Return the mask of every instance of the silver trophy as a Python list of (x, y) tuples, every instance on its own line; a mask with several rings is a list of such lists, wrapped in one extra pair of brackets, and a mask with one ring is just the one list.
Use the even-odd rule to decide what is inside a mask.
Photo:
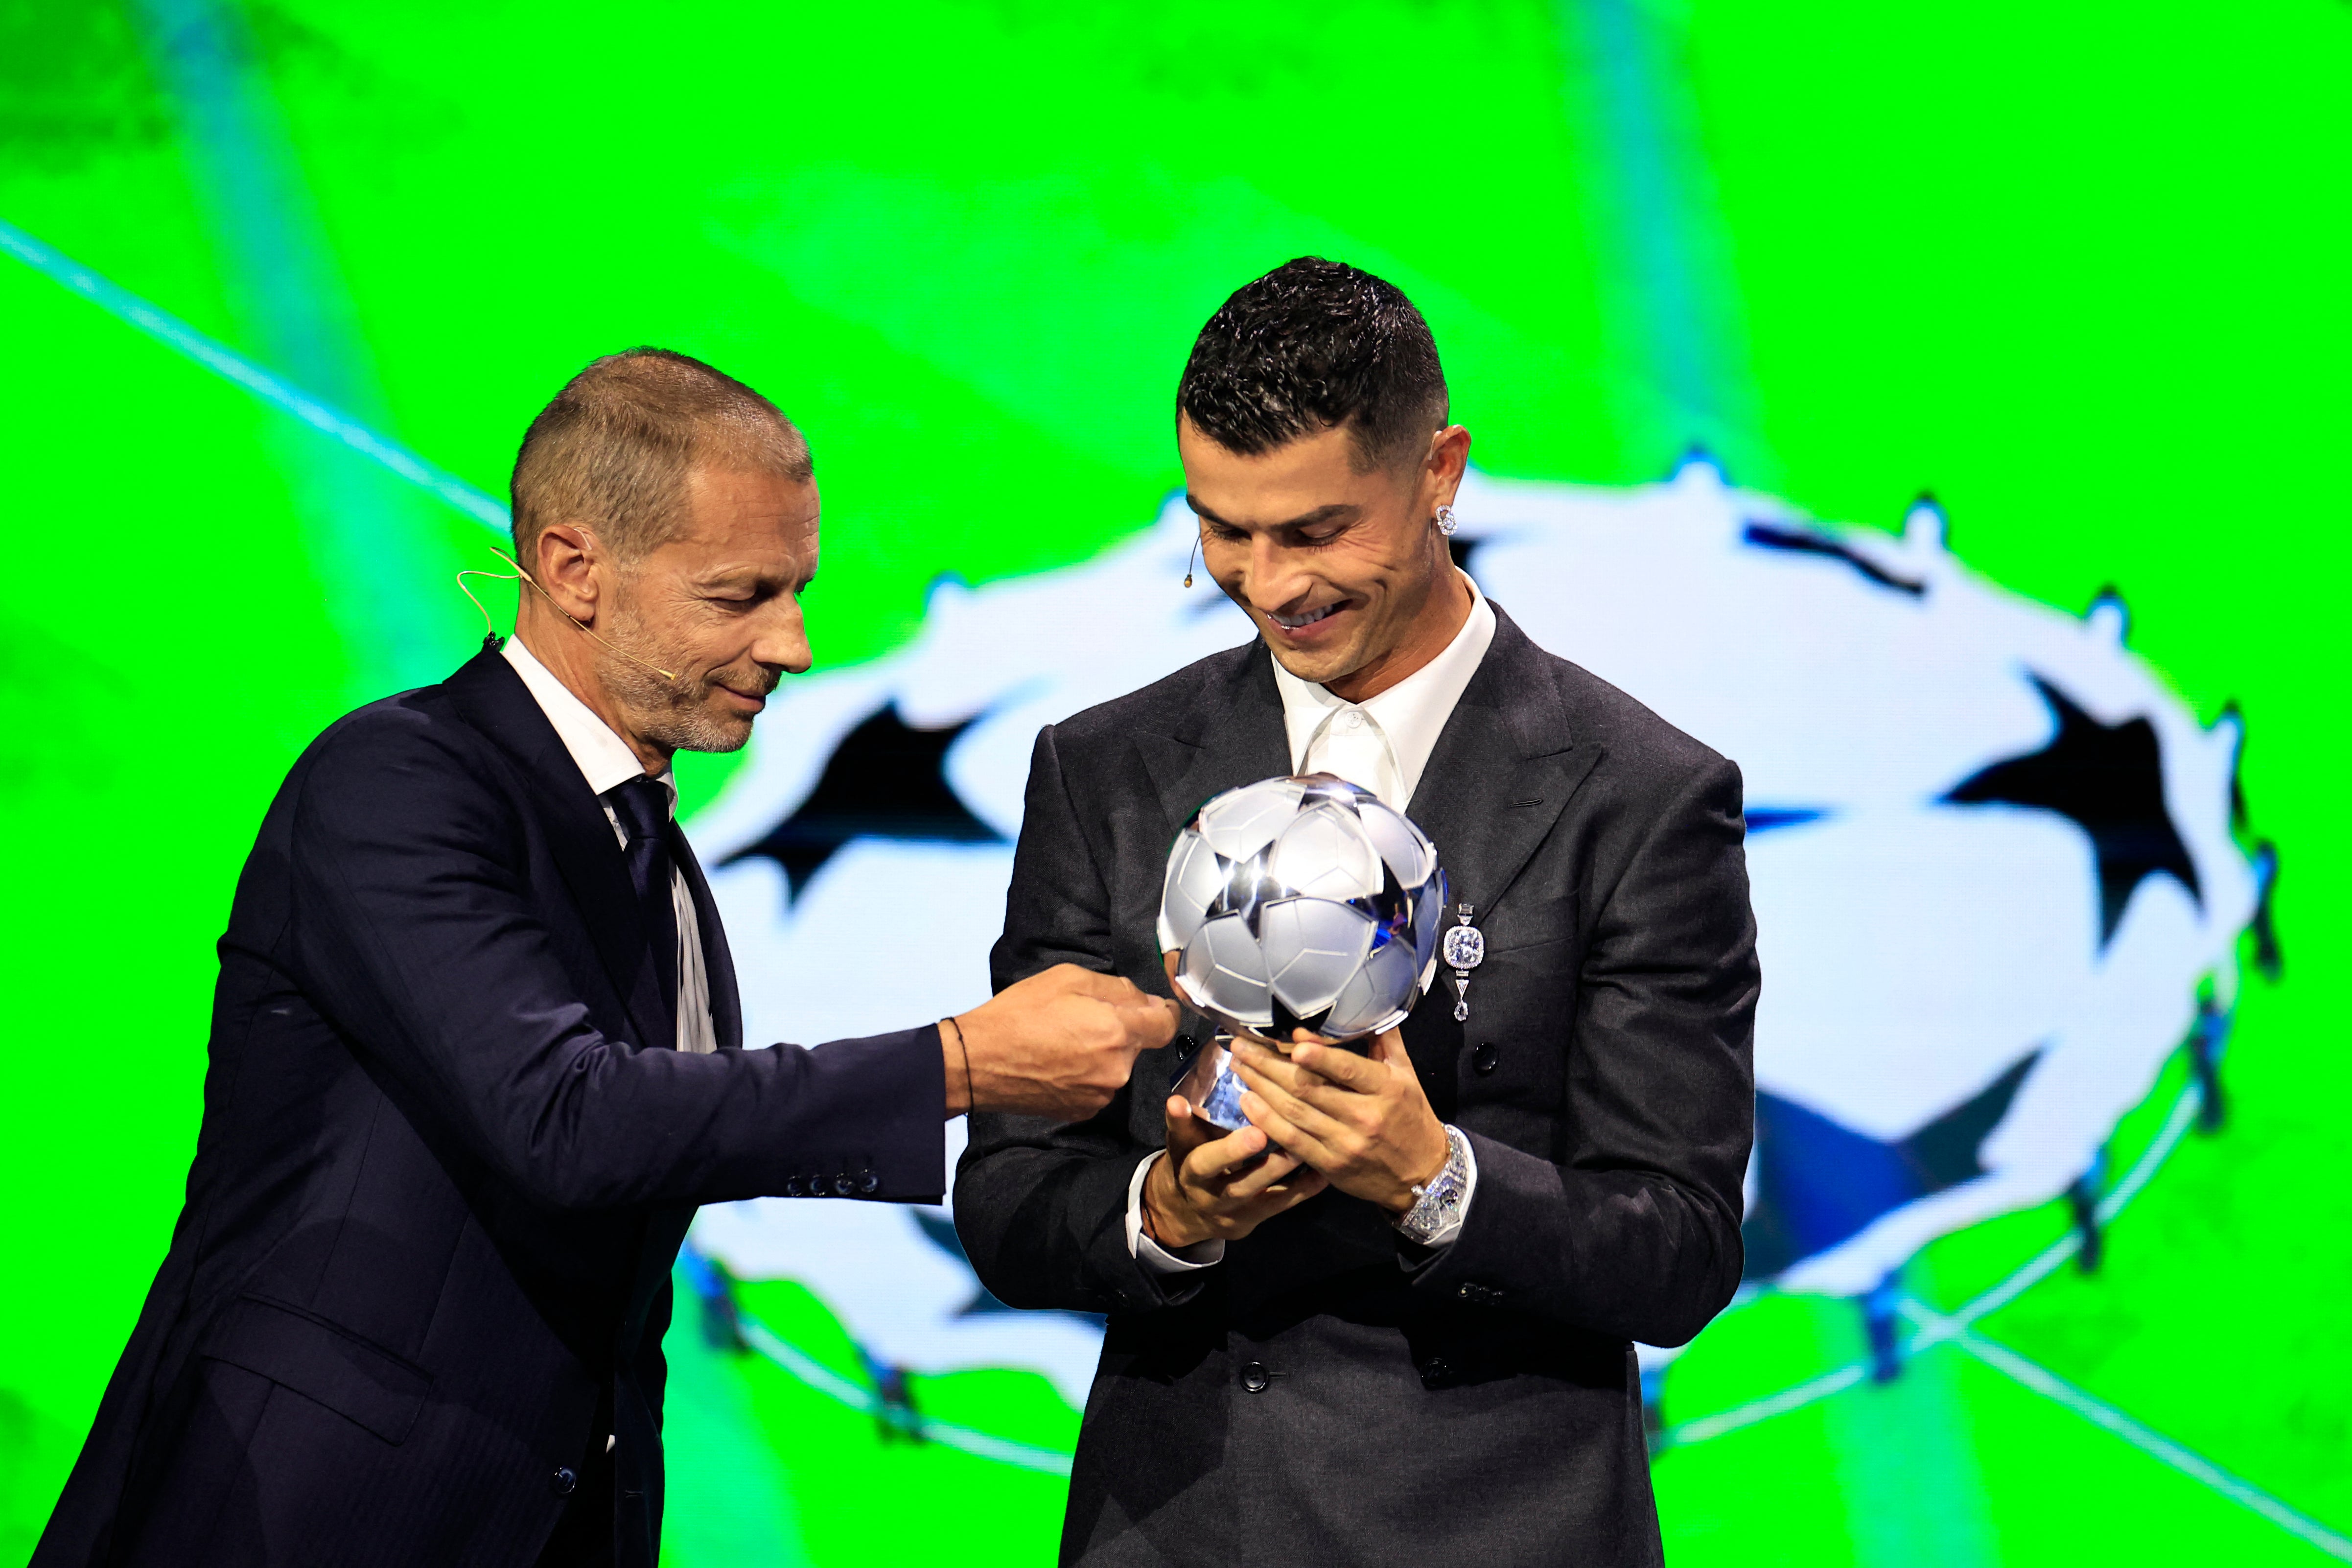
[(1368, 791), (1328, 774), (1271, 779), (1226, 792), (1206, 802), (1180, 833), (1170, 853), (1157, 932), (1178, 997), (1229, 1032), (1201, 1048), (1175, 1088), (1204, 1119), (1230, 1131), (1247, 1124), (1238, 1107), (1243, 1087), (1230, 1068), (1226, 1041), (1233, 1033), (1287, 1045), (1299, 1027), (1332, 1043), (1353, 1043), (1397, 1026), (1412, 1010), (1433, 978), (1447, 892), (1434, 847), (1418, 827)]

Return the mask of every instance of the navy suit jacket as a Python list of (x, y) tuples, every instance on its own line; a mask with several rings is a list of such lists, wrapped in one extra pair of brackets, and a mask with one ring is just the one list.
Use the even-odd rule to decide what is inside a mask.
[(201, 1133), (174, 1237), (33, 1563), (530, 1564), (566, 1509), (567, 1480), (613, 1437), (614, 1561), (654, 1568), (662, 1510), (660, 1418), (671, 1264), (697, 1205), (825, 1184), (875, 1198), (936, 1201), (944, 1190), (941, 1058), (934, 1026), (824, 1047), (742, 1050), (740, 1005), (718, 913), (690, 852), (681, 858), (704, 933), (719, 1051), (678, 1054), (660, 968), (608, 818), (512, 668), (486, 651), (442, 684), (382, 700), (337, 721), (300, 757), (267, 814), (222, 939)]

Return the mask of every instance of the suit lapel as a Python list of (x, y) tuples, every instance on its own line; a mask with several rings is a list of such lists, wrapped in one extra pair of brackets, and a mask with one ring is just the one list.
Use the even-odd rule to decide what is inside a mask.
[(1541, 653), (1497, 605), (1493, 643), (1440, 734), (1407, 813), (1433, 841), (1449, 879), (1451, 903), (1471, 903), (1481, 921), (1504, 896), (1601, 755), (1599, 744), (1574, 739)]
[(1170, 841), (1205, 800), (1225, 790), (1288, 773), (1291, 763), (1280, 696), (1272, 673), (1270, 656), (1261, 643), (1255, 642), (1221, 657), (1228, 662), (1194, 707), (1168, 734), (1146, 732), (1137, 736), (1137, 745), (1166, 816)]
[[(1407, 813), (1435, 843), (1456, 903), (1470, 902), (1482, 917), (1501, 900), (1601, 754), (1601, 745), (1574, 737), (1542, 653), (1497, 605), (1496, 637), (1437, 740)], [(1229, 661), (1185, 718), (1167, 733), (1142, 732), (1136, 742), (1173, 836), (1205, 800), (1221, 791), (1288, 773), (1291, 763), (1280, 696), (1265, 648), (1255, 642), (1223, 657)]]
[(659, 963), (674, 963), (674, 957), (656, 954), (611, 824), (573, 760), (520, 678), (502, 658), (486, 649), (453, 674), (444, 686), (471, 723), (519, 762), (530, 785), (530, 803), (547, 833), (551, 850), (607, 973), (645, 1047), (671, 1047), (675, 1039), (675, 1021), (664, 999)]

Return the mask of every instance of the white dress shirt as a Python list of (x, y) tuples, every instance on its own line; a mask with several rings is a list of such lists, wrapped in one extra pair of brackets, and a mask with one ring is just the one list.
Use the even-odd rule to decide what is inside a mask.
[[(618, 844), (625, 852), (628, 837), (612, 806), (602, 799), (605, 793), (646, 773), (631, 747), (531, 654), (518, 637), (509, 637), (502, 651), (550, 721), (613, 826)], [(718, 1048), (709, 1002), (709, 981), (696, 909), (683, 870), (673, 868), (671, 894), (677, 940), (677, 974), (675, 1047), (682, 1052), (709, 1053)], [(665, 787), (673, 817), (677, 795), (673, 773), (667, 770), (656, 780)]]
[[(1328, 773), (1366, 788), (1402, 814), (1407, 810), (1442, 731), (1492, 643), (1496, 616), (1473, 580), (1462, 574), (1472, 597), (1470, 612), (1448, 645), (1435, 658), (1395, 685), (1359, 704), (1348, 701), (1273, 663), (1275, 679), (1280, 692), (1294, 773)], [(1142, 1189), (1151, 1165), (1164, 1152), (1156, 1151), (1139, 1164), (1131, 1179), (1125, 1231), (1131, 1254), (1154, 1272), (1168, 1275), (1204, 1268), (1223, 1260), (1224, 1243), (1214, 1239), (1180, 1249), (1166, 1248), (1142, 1232)], [(1470, 1152), (1462, 1202), (1451, 1221), (1429, 1244), (1441, 1247), (1456, 1237), (1477, 1184), (1475, 1152)]]
[(1470, 613), (1447, 647), (1425, 665), (1392, 687), (1360, 704), (1349, 702), (1274, 662), (1295, 773), (1328, 772), (1370, 790), (1400, 813), (1406, 812), (1442, 731), (1491, 645), (1496, 625), (1493, 611), (1465, 573), (1462, 578), (1473, 596)]

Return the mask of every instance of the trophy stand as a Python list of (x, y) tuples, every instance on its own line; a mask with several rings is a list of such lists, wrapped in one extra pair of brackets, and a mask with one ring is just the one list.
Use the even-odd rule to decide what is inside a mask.
[(1228, 1132), (1250, 1125), (1241, 1110), (1240, 1100), (1246, 1089), (1232, 1068), (1229, 1032), (1218, 1031), (1198, 1051), (1170, 1092), (1182, 1096), (1193, 1108), (1194, 1115)]

